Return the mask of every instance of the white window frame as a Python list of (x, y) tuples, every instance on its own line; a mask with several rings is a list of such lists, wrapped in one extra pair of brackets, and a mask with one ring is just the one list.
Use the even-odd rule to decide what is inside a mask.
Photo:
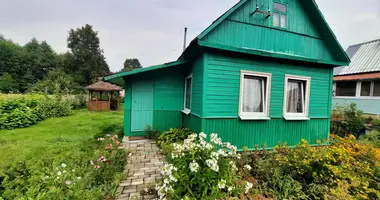
[[(311, 77), (301, 76), (292, 75), (286, 74), (285, 77), (284, 90), (283, 117), (287, 120), (309, 120), (308, 114), (309, 114), (310, 95)], [(287, 91), (288, 81), (289, 79), (299, 81), (304, 81), (306, 82), (306, 86), (305, 90), (302, 90), (303, 93), (305, 91), (304, 97), (305, 96), (303, 104), (303, 113), (288, 113), (287, 110)]]
[[(356, 91), (355, 96), (336, 96), (336, 93), (333, 97), (337, 99), (380, 99), (380, 96), (373, 96), (374, 88), (374, 81), (376, 80), (370, 79), (366, 80), (357, 80), (356, 83)], [(361, 96), (361, 86), (362, 82), (366, 82), (364, 81), (369, 81), (371, 82), (370, 91), (370, 96)], [(336, 91), (336, 82), (334, 82), (335, 90), (333, 91)]]
[[(190, 73), (186, 78), (185, 76), (184, 91), (184, 101), (183, 108), (182, 112), (187, 115), (189, 115), (191, 111), (192, 97), (192, 88), (193, 82), (192, 73)], [(190, 108), (186, 108), (186, 104), (187, 92), (187, 80), (190, 79), (191, 79), (190, 94)]]
[[(270, 111), (271, 81), (272, 74), (270, 73), (257, 72), (251, 71), (241, 70), (240, 77), (240, 84), (239, 105), (239, 113), (238, 113), (241, 120), (268, 120), (271, 118), (269, 117)], [(244, 77), (245, 75), (250, 76), (260, 77), (266, 79), (266, 87), (265, 92), (263, 95), (263, 104), (264, 102), (263, 108), (263, 112), (243, 112), (243, 105)]]

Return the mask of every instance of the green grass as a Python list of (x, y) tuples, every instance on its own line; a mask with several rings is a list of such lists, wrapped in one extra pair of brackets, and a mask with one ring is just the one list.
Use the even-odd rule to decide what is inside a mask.
[(83, 143), (101, 132), (103, 127), (111, 124), (122, 125), (123, 121), (123, 112), (121, 107), (121, 111), (113, 112), (92, 112), (85, 110), (76, 110), (72, 116), (66, 117), (48, 119), (28, 128), (21, 128), (13, 130), (8, 130), (0, 131), (0, 176), (2, 173), (5, 166), (14, 161), (21, 161), (26, 159), (44, 156), (45, 151), (54, 151), (54, 149), (71, 149), (76, 148)]

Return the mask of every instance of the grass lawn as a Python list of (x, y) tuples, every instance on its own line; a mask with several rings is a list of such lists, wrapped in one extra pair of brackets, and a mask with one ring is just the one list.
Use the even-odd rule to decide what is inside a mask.
[(105, 126), (114, 124), (121, 126), (123, 121), (123, 112), (121, 107), (120, 111), (114, 112), (91, 112), (84, 109), (80, 110), (76, 110), (72, 116), (66, 117), (48, 119), (30, 127), (26, 128), (21, 128), (13, 130), (8, 130), (0, 131), (0, 175), (2, 174), (5, 166), (10, 163), (16, 160), (18, 161), (38, 157), (43, 157), (47, 152), (45, 151), (55, 151), (56, 149), (60, 149), (56, 156), (71, 156), (64, 153), (61, 149), (73, 149), (94, 137), (95, 134), (99, 134)]

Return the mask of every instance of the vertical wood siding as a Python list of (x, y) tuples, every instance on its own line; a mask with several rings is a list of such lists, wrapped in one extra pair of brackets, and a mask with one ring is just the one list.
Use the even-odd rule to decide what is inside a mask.
[(329, 127), (329, 119), (314, 119), (307, 121), (286, 121), (282, 119), (273, 119), (266, 121), (242, 121), (239, 119), (206, 119), (204, 132), (207, 133), (217, 133), (223, 140), (235, 145), (240, 149), (244, 146), (253, 149), (256, 144), (262, 148), (265, 142), (268, 148), (272, 148), (282, 142), (282, 143), (286, 142), (290, 146), (294, 146), (304, 139), (308, 140), (312, 144), (317, 144), (316, 141), (319, 140), (328, 139)]
[(139, 135), (144, 135), (144, 132), (131, 132), (131, 115), (132, 83), (135, 82), (153, 82), (153, 118), (152, 129), (162, 132), (168, 130), (173, 127), (182, 127), (182, 116), (181, 111), (183, 107), (183, 96), (184, 78), (184, 74), (180, 68), (174, 68), (165, 69), (146, 74), (133, 76), (126, 81), (125, 101), (124, 126), (124, 131), (126, 136)]
[[(235, 47), (242, 48), (249, 48), (286, 53), (316, 59), (321, 59), (329, 61), (334, 61), (333, 55), (327, 47), (325, 41), (321, 38), (317, 28), (317, 22), (312, 21), (298, 0), (289, 0), (287, 6), (287, 29), (273, 27), (273, 15), (268, 18), (261, 14), (249, 15), (256, 9), (256, 0), (251, 0), (246, 3), (239, 9), (234, 12), (227, 20), (223, 22), (214, 30), (205, 37), (203, 41), (210, 43)], [(266, 0), (264, 1), (259, 1), (260, 9), (267, 11), (269, 7), (273, 12), (273, 0)]]

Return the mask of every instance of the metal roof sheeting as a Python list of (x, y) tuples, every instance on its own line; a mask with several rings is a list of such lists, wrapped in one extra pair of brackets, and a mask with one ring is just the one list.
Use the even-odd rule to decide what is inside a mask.
[(337, 68), (334, 74), (337, 75), (343, 75), (363, 73), (373, 72), (380, 71), (380, 39), (368, 42), (350, 46), (346, 51), (348, 55), (349, 55), (351, 59), (351, 64), (347, 67)]

